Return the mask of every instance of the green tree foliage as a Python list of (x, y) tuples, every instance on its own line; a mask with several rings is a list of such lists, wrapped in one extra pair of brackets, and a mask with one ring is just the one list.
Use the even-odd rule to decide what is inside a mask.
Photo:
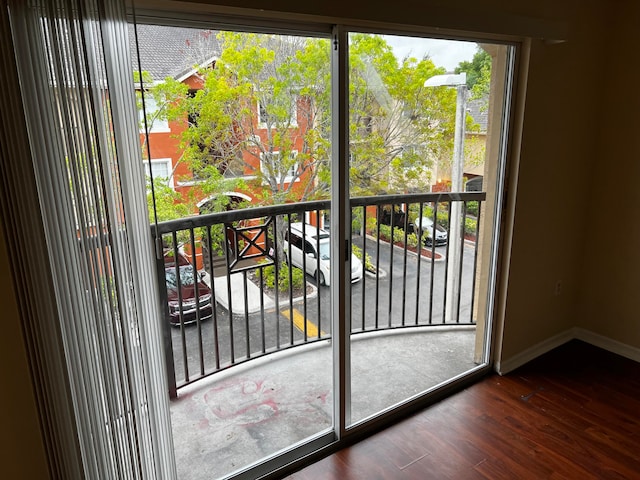
[[(199, 179), (199, 187), (205, 192), (219, 191), (221, 181), (230, 165), (242, 165), (235, 169), (256, 177), (250, 188), (262, 203), (279, 203), (295, 200), (327, 198), (330, 184), (331, 133), (330, 40), (228, 32), (220, 32), (216, 36), (218, 57), (214, 64), (201, 65), (202, 88), (190, 92), (170, 78), (152, 90), (159, 103), (165, 102), (167, 118), (188, 118), (189, 124), (181, 139), (184, 160)], [(399, 61), (384, 38), (376, 35), (354, 34), (350, 36), (350, 170), (351, 190), (354, 195), (397, 191), (427, 186), (430, 180), (430, 171), (435, 161), (450, 154), (454, 125), (455, 91), (445, 88), (424, 88), (424, 81), (431, 76), (445, 72), (429, 59), (408, 57)]]
[[(313, 102), (311, 94), (318, 79), (315, 73), (320, 65), (329, 59), (328, 43), (323, 53), (318, 41), (306, 40), (298, 37), (222, 32), (218, 34), (220, 54), (214, 66), (205, 66), (199, 70), (203, 83), (202, 88), (183, 98), (177, 103), (187, 112), (190, 123), (182, 138), (185, 158), (192, 171), (198, 175), (203, 188), (227, 171), (230, 165), (236, 165), (239, 172), (256, 177), (251, 187), (254, 193), (263, 192), (260, 196), (264, 203), (278, 203), (299, 199), (291, 193), (297, 181), (304, 180), (302, 196), (310, 197), (314, 196), (315, 178), (322, 174), (321, 164), (327, 160), (328, 138), (320, 132), (322, 116), (316, 111), (321, 95), (328, 95), (324, 88)], [(305, 129), (298, 128), (299, 124), (310, 125)], [(297, 146), (302, 139), (302, 148)]]
[[(140, 116), (139, 127), (141, 132), (147, 131), (152, 132), (154, 127), (161, 121), (182, 121), (187, 120), (189, 92), (188, 86), (169, 77), (161, 82), (155, 83), (148, 72), (143, 71), (142, 76), (146, 117)], [(224, 195), (215, 195), (221, 192), (242, 189), (245, 185), (241, 178), (226, 178), (214, 164), (205, 164), (199, 168), (190, 155), (192, 150), (188, 141), (190, 131), (186, 131), (179, 139), (181, 143), (181, 154), (169, 175), (175, 181), (185, 180), (180, 178), (175, 178), (175, 167), (182, 162), (189, 162), (192, 166), (192, 170), (207, 180), (198, 184), (198, 192), (200, 196), (212, 196), (208, 206), (209, 211), (222, 211), (228, 206), (230, 199)], [(154, 190), (158, 220), (162, 221), (181, 218), (194, 213), (196, 200), (193, 193), (186, 198), (168, 186), (166, 179), (154, 179)], [(143, 159), (148, 157), (147, 146), (148, 136), (144, 134), (141, 146)], [(139, 112), (143, 112), (143, 95), (139, 88), (136, 93)], [(152, 207), (151, 188), (147, 189), (150, 220), (154, 218)], [(136, 86), (140, 86), (140, 73), (134, 72), (134, 81)], [(155, 108), (148, 108), (151, 104)]]
[(150, 221), (154, 222), (154, 208), (157, 215), (157, 221), (160, 222), (187, 216), (191, 213), (187, 204), (184, 203), (182, 196), (168, 185), (165, 178), (154, 179), (154, 187), (153, 192), (155, 195), (155, 205), (154, 205), (151, 187), (147, 188), (147, 201), (150, 214)]
[(402, 192), (409, 188), (417, 189), (426, 187), (430, 182), (430, 172), (434, 163), (451, 149), (455, 118), (455, 90), (443, 88), (425, 88), (424, 83), (429, 77), (444, 73), (444, 69), (436, 67), (429, 58), (416, 59), (410, 56), (399, 61), (384, 38), (376, 35), (352, 34), (350, 38), (350, 151), (351, 161), (350, 170), (351, 190), (354, 195), (378, 194), (384, 192)]
[(485, 97), (489, 95), (492, 59), (488, 52), (487, 52), (479, 46), (471, 62), (466, 61), (460, 62), (454, 73), (460, 73), (465, 72), (467, 75), (467, 86), (472, 94), (472, 98), (477, 99)]
[[(330, 186), (331, 140), (331, 40), (275, 35), (221, 32), (204, 37), (194, 64), (202, 86), (193, 90), (171, 78), (155, 85), (143, 74), (146, 91), (157, 104), (149, 123), (157, 119), (184, 122), (186, 127), (180, 137), (181, 161), (187, 164), (197, 181), (198, 195), (208, 196), (227, 191), (249, 190), (261, 204), (328, 198)], [(455, 89), (423, 87), (426, 79), (446, 72), (427, 58), (396, 58), (390, 46), (382, 36), (356, 33), (349, 36), (350, 187), (352, 195), (367, 195), (424, 188), (431, 183), (430, 172), (436, 162), (445, 163), (451, 159), (455, 120), (456, 96)], [(161, 187), (156, 194), (168, 196), (159, 202), (167, 207), (167, 216), (181, 216), (180, 210), (168, 208), (177, 201), (174, 195)], [(227, 197), (219, 194), (210, 211), (226, 209)], [(205, 58), (217, 60), (198, 65)]]

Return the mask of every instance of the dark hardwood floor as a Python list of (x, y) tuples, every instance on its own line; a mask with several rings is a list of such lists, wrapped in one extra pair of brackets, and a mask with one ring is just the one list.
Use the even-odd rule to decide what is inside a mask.
[(574, 479), (640, 479), (640, 364), (578, 341), (572, 341), (503, 377), (493, 375), (397, 424), (317, 462), (287, 478), (298, 480), (339, 479)]

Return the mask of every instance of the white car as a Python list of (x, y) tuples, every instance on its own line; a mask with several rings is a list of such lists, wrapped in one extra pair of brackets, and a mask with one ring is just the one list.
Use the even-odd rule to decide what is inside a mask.
[[(302, 223), (299, 222), (290, 224), (290, 234), (288, 230), (285, 235), (284, 250), (287, 257), (289, 256), (289, 247), (291, 250), (290, 257), (290, 263), (295, 267), (303, 268), (303, 250), (306, 257), (304, 264), (307, 273), (317, 278), (319, 284), (330, 285), (330, 235), (328, 231), (322, 229), (318, 229), (312, 225), (306, 224), (304, 228), (304, 241), (303, 236)], [(351, 279), (352, 283), (359, 281), (363, 275), (363, 267), (362, 263), (353, 253), (351, 256)]]
[[(431, 218), (422, 216), (424, 217), (417, 218), (414, 225), (415, 233), (418, 235), (421, 230), (424, 237), (426, 233), (425, 244), (431, 247), (434, 236), (434, 223)], [(435, 246), (446, 245), (448, 238), (447, 230), (440, 225), (436, 224), (435, 227)]]

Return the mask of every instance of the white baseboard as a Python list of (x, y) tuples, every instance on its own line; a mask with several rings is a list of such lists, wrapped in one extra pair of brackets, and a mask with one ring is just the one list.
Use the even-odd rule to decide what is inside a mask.
[(574, 327), (535, 345), (523, 351), (508, 359), (496, 362), (496, 370), (498, 374), (503, 375), (510, 372), (532, 360), (571, 340), (576, 339), (630, 359), (635, 361), (640, 362), (640, 349), (581, 328)]
[(571, 329), (570, 329), (535, 345), (521, 352), (510, 358), (496, 363), (496, 370), (498, 374), (503, 375), (510, 372), (534, 359), (575, 338)]
[(574, 328), (575, 338), (608, 351), (638, 362), (640, 362), (640, 348), (633, 347), (629, 345), (595, 333), (591, 331), (580, 328)]

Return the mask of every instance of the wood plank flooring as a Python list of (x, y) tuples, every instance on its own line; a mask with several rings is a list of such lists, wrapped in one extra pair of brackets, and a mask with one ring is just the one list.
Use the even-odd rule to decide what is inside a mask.
[(503, 377), (494, 375), (356, 444), (321, 460), (286, 478), (293, 480), (338, 479), (342, 480), (415, 479), (640, 479), (640, 364), (578, 341), (572, 341)]

